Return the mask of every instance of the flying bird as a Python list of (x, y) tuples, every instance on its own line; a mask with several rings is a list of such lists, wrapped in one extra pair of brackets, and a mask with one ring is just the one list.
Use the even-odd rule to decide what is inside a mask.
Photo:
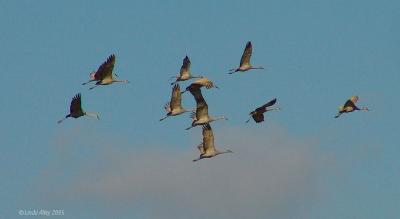
[(92, 113), (86, 112), (82, 109), (81, 104), (81, 96), (79, 92), (78, 94), (74, 96), (71, 102), (70, 107), (70, 114), (67, 115), (62, 119), (57, 122), (60, 123), (67, 118), (71, 117), (76, 118), (78, 118), (82, 116), (88, 116), (93, 117), (99, 119), (99, 115), (95, 113)]
[(88, 89), (93, 89), (99, 85), (108, 85), (114, 83), (114, 82), (129, 83), (129, 81), (127, 80), (115, 80), (114, 75), (118, 77), (113, 71), (114, 66), (115, 62), (115, 55), (113, 54), (112, 53), (102, 65), (100, 65), (97, 71), (90, 74), (91, 80), (82, 84), (84, 85), (88, 83), (93, 81), (97, 81), (95, 85), (96, 86), (94, 86)]
[(199, 78), (202, 76), (193, 76), (190, 71), (190, 67), (191, 63), (189, 57), (187, 56), (183, 59), (183, 63), (180, 70), (180, 74), (177, 76), (173, 76), (173, 78), (176, 78), (176, 81), (170, 84), (172, 85), (180, 81), (185, 81), (194, 78)]
[(167, 113), (165, 117), (161, 118), (160, 121), (161, 121), (169, 117), (170, 116), (174, 116), (179, 115), (186, 112), (192, 111), (194, 110), (187, 110), (183, 108), (181, 103), (182, 101), (180, 88), (179, 84), (175, 84), (172, 89), (172, 92), (170, 102), (165, 105), (165, 109)]
[[(253, 111), (248, 114), (253, 118), (256, 123), (259, 123), (264, 121), (264, 113), (268, 111), (277, 110), (281, 109), (279, 107), (273, 108), (268, 108), (276, 103), (276, 98), (274, 98), (274, 99), (268, 102), (260, 107), (257, 108)], [(250, 118), (245, 122), (247, 123), (249, 122), (251, 118)]]
[(240, 65), (238, 68), (229, 70), (230, 71), (229, 74), (232, 74), (239, 71), (242, 72), (247, 71), (253, 69), (264, 69), (264, 68), (260, 66), (258, 67), (253, 67), (250, 62), (251, 57), (252, 53), (252, 45), (250, 41), (247, 43), (243, 53), (240, 61)]
[(219, 87), (217, 86), (210, 80), (206, 77), (200, 77), (200, 78), (191, 83), (182, 93), (183, 93), (190, 90), (191, 89), (199, 88), (204, 87), (207, 89), (215, 88), (219, 89)]
[(208, 111), (208, 106), (205, 100), (202, 95), (201, 90), (199, 87), (194, 87), (190, 89), (189, 88), (190, 93), (194, 96), (196, 103), (196, 111), (191, 114), (192, 122), (191, 126), (185, 129), (188, 130), (199, 125), (204, 125), (212, 122), (218, 120), (223, 119), (227, 120), (228, 119), (224, 116), (214, 117), (209, 116)]
[(357, 110), (362, 111), (368, 111), (370, 110), (366, 107), (362, 107), (360, 108), (355, 105), (355, 104), (358, 100), (359, 99), (358, 96), (352, 96), (349, 100), (348, 99), (344, 105), (339, 107), (339, 111), (337, 115), (334, 117), (336, 118), (340, 117), (343, 113), (347, 113), (352, 112)]
[(199, 158), (193, 160), (193, 162), (206, 158), (210, 158), (216, 156), (220, 154), (229, 153), (233, 153), (231, 150), (219, 151), (215, 148), (214, 141), (214, 137), (212, 129), (210, 125), (208, 124), (207, 124), (203, 126), (202, 136), (203, 134), (203, 142), (199, 145), (197, 146), (198, 150), (199, 148), (200, 154)]

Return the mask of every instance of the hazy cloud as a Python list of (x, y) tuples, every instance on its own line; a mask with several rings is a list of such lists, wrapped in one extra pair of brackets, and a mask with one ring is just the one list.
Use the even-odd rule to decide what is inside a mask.
[[(247, 126), (241, 127), (214, 129), (217, 147), (221, 149), (229, 148), (235, 153), (227, 154), (193, 163), (192, 159), (199, 155), (195, 146), (199, 142), (195, 142), (184, 150), (179, 150), (168, 145), (147, 145), (127, 147), (118, 147), (129, 143), (121, 141), (117, 143), (99, 136), (93, 141), (95, 132), (86, 137), (74, 137), (83, 144), (96, 144), (92, 147), (86, 146), (84, 152), (87, 156), (76, 158), (82, 149), (77, 146), (71, 147), (70, 142), (56, 141), (60, 157), (64, 155), (64, 159), (55, 159), (53, 164), (43, 172), (39, 191), (46, 196), (42, 201), (65, 206), (71, 215), (80, 210), (95, 211), (96, 218), (106, 217), (131, 218), (135, 215), (142, 218), (301, 218), (299, 214), (306, 214), (316, 197), (316, 178), (325, 162), (321, 151), (317, 149), (318, 143), (315, 139), (306, 139), (291, 137), (286, 131), (276, 127), (268, 128)], [(79, 135), (79, 132), (71, 132), (70, 135)], [(54, 174), (54, 169), (60, 170)]]

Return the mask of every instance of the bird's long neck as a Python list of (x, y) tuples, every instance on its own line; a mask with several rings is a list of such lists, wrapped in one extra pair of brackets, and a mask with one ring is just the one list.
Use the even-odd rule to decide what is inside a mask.
[(194, 109), (183, 109), (183, 112), (195, 112), (196, 111), (195, 107)]
[(95, 118), (99, 120), (100, 119), (98, 114), (93, 112), (84, 112), (85, 115), (90, 117)]
[(194, 78), (201, 78), (204, 76), (196, 75), (191, 74), (189, 78), (191, 79)]
[(267, 109), (267, 111), (280, 110), (282, 109), (278, 107), (274, 107), (276, 108), (271, 108)]
[(224, 119), (225, 121), (226, 119), (226, 117), (224, 116), (216, 116), (218, 117), (214, 117), (210, 118), (211, 121), (215, 121)]
[(113, 82), (128, 83), (130, 82), (127, 80), (119, 80), (113, 79)]
[(223, 151), (217, 151), (216, 155), (228, 153), (234, 153), (230, 150), (227, 150)]

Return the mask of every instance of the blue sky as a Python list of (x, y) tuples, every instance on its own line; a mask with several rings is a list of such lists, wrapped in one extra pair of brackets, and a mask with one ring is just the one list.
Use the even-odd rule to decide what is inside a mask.
[[(246, 214), (256, 218), (395, 218), (400, 215), (400, 166), (398, 140), (398, 112), (400, 31), (397, 24), (400, 19), (400, 4), (396, 1), (311, 1), (223, 1), (97, 1), (93, 3), (78, 1), (3, 1), (0, 8), (1, 44), (0, 62), (4, 82), (1, 87), (2, 149), (0, 156), (0, 218), (18, 218), (19, 209), (65, 209), (65, 218), (243, 218)], [(226, 115), (230, 120), (213, 123), (217, 147), (233, 149), (235, 153), (196, 164), (190, 161), (199, 155), (195, 147), (201, 140), (200, 128), (184, 131), (191, 124), (188, 115), (158, 121), (164, 114), (163, 107), (170, 97), (170, 77), (177, 74), (185, 54), (191, 58), (193, 73), (207, 76), (222, 89), (203, 91), (212, 115)], [(129, 79), (133, 84), (115, 84), (90, 90), (81, 84), (112, 53), (116, 54), (115, 72), (123, 79)], [(78, 92), (82, 93), (84, 109), (100, 113), (100, 122), (89, 118), (70, 119), (59, 125), (55, 122), (67, 114), (70, 100)], [(245, 43), (250, 40), (253, 44), (252, 63), (267, 69), (232, 75), (227, 74), (227, 70), (238, 65)], [(269, 113), (262, 124), (244, 124), (251, 110), (275, 97), (282, 111)], [(352, 94), (360, 97), (358, 105), (370, 107), (371, 112), (356, 112), (333, 120), (339, 106)], [(185, 94), (183, 104), (189, 109), (195, 104), (190, 94)]]

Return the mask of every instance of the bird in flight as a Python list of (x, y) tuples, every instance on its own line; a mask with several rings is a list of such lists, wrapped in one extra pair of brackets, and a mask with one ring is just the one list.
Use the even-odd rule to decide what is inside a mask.
[(334, 117), (336, 118), (340, 117), (343, 113), (349, 113), (355, 111), (368, 111), (370, 110), (366, 107), (362, 107), (360, 108), (355, 105), (359, 98), (358, 96), (353, 96), (348, 100), (346, 101), (344, 105), (339, 107), (339, 111), (337, 115)]
[(108, 85), (114, 83), (114, 82), (129, 83), (129, 81), (127, 80), (115, 80), (114, 75), (118, 77), (113, 71), (114, 66), (115, 62), (115, 54), (111, 54), (104, 63), (100, 65), (97, 71), (90, 74), (91, 80), (87, 82), (83, 83), (83, 85), (93, 81), (96, 81), (96, 85), (88, 89), (93, 89), (99, 85)]
[(214, 141), (214, 137), (212, 129), (209, 123), (203, 126), (202, 136), (203, 134), (203, 142), (199, 145), (197, 146), (198, 150), (199, 148), (200, 154), (199, 158), (193, 160), (193, 162), (206, 158), (210, 158), (216, 156), (220, 154), (229, 153), (233, 153), (231, 150), (219, 151), (215, 148)]
[(222, 119), (226, 120), (228, 119), (224, 116), (214, 117), (209, 116), (208, 111), (208, 106), (203, 96), (202, 97), (201, 89), (198, 87), (191, 87), (193, 88), (189, 89), (190, 93), (194, 96), (196, 103), (196, 111), (191, 114), (192, 122), (191, 126), (185, 129), (188, 130), (199, 125), (204, 125), (212, 122), (218, 120)]
[(220, 88), (216, 85), (210, 80), (206, 77), (201, 77), (193, 82), (187, 87), (186, 88), (182, 93), (183, 93), (190, 90), (191, 89), (199, 88), (204, 87), (207, 89), (215, 88), (219, 89)]
[(264, 68), (260, 66), (258, 67), (253, 67), (250, 62), (251, 57), (252, 53), (252, 45), (250, 41), (247, 43), (243, 53), (240, 61), (240, 65), (238, 68), (230, 69), (229, 72), (230, 70), (229, 74), (232, 74), (239, 71), (242, 72), (244, 72), (253, 69), (264, 69)]
[(194, 78), (199, 78), (202, 76), (193, 76), (190, 71), (190, 67), (191, 63), (189, 57), (187, 56), (183, 59), (183, 63), (180, 70), (180, 74), (177, 76), (173, 76), (173, 78), (176, 78), (176, 81), (170, 84), (172, 85), (180, 81), (185, 81)]
[[(274, 98), (274, 99), (261, 106), (257, 108), (253, 111), (248, 114), (253, 118), (256, 123), (259, 123), (264, 121), (264, 113), (268, 111), (276, 110), (280, 110), (280, 108), (278, 107), (272, 108), (268, 108), (270, 107), (276, 103), (276, 98)], [(249, 122), (251, 118), (250, 118), (245, 122), (247, 123)]]
[(160, 121), (161, 121), (169, 117), (170, 116), (174, 116), (179, 115), (186, 112), (192, 111), (194, 110), (187, 110), (182, 107), (182, 101), (180, 88), (179, 84), (175, 84), (172, 89), (172, 92), (170, 102), (165, 105), (165, 107), (164, 107), (167, 113), (165, 117), (161, 118)]
[(70, 107), (70, 113), (67, 115), (62, 119), (57, 122), (60, 123), (67, 118), (71, 117), (74, 118), (78, 118), (82, 116), (88, 116), (93, 117), (99, 119), (99, 115), (95, 113), (92, 113), (86, 112), (82, 109), (81, 104), (81, 96), (79, 92), (78, 94), (74, 96), (71, 102)]

